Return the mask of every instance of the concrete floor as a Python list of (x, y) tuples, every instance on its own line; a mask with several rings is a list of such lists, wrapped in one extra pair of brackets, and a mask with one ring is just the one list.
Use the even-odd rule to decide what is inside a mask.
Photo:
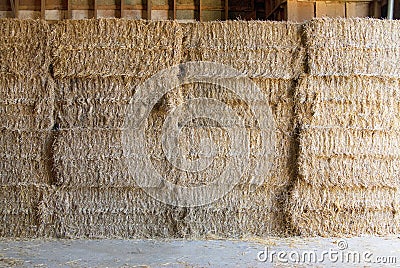
[(276, 266), (293, 267), (388, 267), (400, 267), (400, 237), (392, 236), (390, 237), (362, 237), (341, 239), (337, 238), (283, 238), (251, 239), (247, 241), (221, 240), (196, 241), (184, 240), (120, 240), (116, 239), (108, 240), (20, 240), (0, 239), (0, 267), (152, 267), (272, 267)]

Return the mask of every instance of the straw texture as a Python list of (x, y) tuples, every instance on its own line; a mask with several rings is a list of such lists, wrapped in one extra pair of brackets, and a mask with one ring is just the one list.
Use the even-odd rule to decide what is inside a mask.
[[(398, 22), (366, 19), (317, 19), (303, 24), (272, 22), (241, 22), (179, 23), (171, 21), (100, 20), (69, 20), (58, 22), (50, 28), (46, 22), (23, 20), (0, 20), (0, 118), (0, 236), (15, 237), (51, 236), (56, 237), (189, 238), (262, 236), (299, 234), (331, 236), (400, 233), (399, 205), (400, 195), (398, 180), (400, 156), (399, 76), (400, 34)], [(203, 139), (212, 139), (216, 147), (215, 159), (207, 169), (197, 172), (182, 171), (169, 162), (162, 148), (162, 127), (169, 113), (193, 98), (210, 98), (224, 103), (243, 119), (249, 141), (250, 157), (249, 166), (232, 191), (212, 204), (189, 208), (179, 208), (163, 204), (149, 196), (135, 183), (141, 173), (129, 174), (128, 165), (137, 166), (135, 161), (143, 161), (144, 155), (124, 155), (122, 140), (127, 106), (134, 96), (138, 85), (162, 69), (188, 61), (211, 61), (229, 65), (242, 72), (241, 77), (234, 77), (224, 70), (210, 70), (209, 77), (226, 79), (224, 86), (208, 83), (184, 84), (165, 94), (153, 108), (147, 121), (145, 145), (153, 167), (169, 182), (188, 187), (208, 184), (218, 178), (230, 159), (230, 146), (235, 140), (225, 128), (238, 128), (237, 124), (222, 125), (210, 119), (202, 118), (190, 121), (182, 128), (178, 143), (186, 153), (198, 147)], [(272, 110), (276, 136), (274, 160), (267, 162), (268, 156), (260, 153), (262, 143), (260, 125), (256, 121), (251, 107)], [(246, 102), (229, 87), (245, 77), (250, 78), (264, 94), (266, 101)], [(179, 68), (170, 78), (183, 82), (186, 74), (194, 70)]]
[[(276, 136), (276, 159), (268, 167), (269, 171), (256, 169), (266, 159), (257, 153), (260, 142), (259, 133), (248, 105), (232, 92), (222, 87), (210, 84), (199, 83), (185, 85), (166, 94), (153, 109), (149, 117), (146, 132), (148, 152), (151, 157), (153, 167), (167, 180), (182, 186), (196, 186), (209, 183), (217, 178), (225, 168), (229, 157), (230, 138), (221, 126), (212, 121), (202, 120), (194, 121), (181, 129), (181, 146), (185, 147), (189, 144), (198, 144), (202, 138), (211, 137), (218, 148), (214, 162), (206, 170), (194, 173), (181, 171), (170, 164), (162, 151), (161, 140), (163, 122), (170, 111), (189, 99), (203, 97), (216, 99), (227, 104), (245, 119), (251, 147), (250, 167), (234, 190), (217, 202), (204, 207), (184, 209), (163, 205), (149, 197), (137, 186), (135, 175), (128, 172), (127, 162), (131, 165), (145, 156), (133, 156), (127, 159), (123, 157), (122, 138), (122, 113), (119, 109), (127, 104), (123, 101), (130, 94), (133, 82), (126, 87), (122, 79), (109, 78), (59, 80), (57, 88), (57, 98), (66, 100), (58, 102), (57, 107), (63, 107), (70, 97), (78, 99), (71, 107), (61, 108), (59, 115), (61, 126), (53, 146), (56, 177), (56, 183), (62, 187), (59, 194), (54, 197), (57, 232), (59, 236), (78, 237), (205, 237), (208, 233), (224, 237), (234, 236), (284, 234), (288, 233), (282, 205), (286, 199), (286, 188), (293, 179), (293, 153), (296, 149), (293, 137), (294, 127), (293, 84), (292, 80), (276, 79), (255, 79), (254, 81), (265, 95), (265, 103), (251, 103), (265, 108), (271, 106), (274, 117), (274, 122), (277, 127)], [(89, 100), (116, 99), (111, 104), (102, 106), (94, 106)], [(107, 123), (103, 123), (91, 115), (97, 116), (101, 115), (109, 110)], [(90, 112), (79, 112), (83, 116), (79, 119), (76, 112), (83, 109)], [(64, 206), (70, 209), (65, 212), (57, 209)]]
[(38, 237), (46, 235), (50, 233), (49, 214), (44, 205), (48, 200), (48, 198), (52, 191), (52, 189), (44, 185), (24, 184), (16, 186), (0, 186), (0, 237)]
[(326, 237), (343, 235), (348, 236), (358, 236), (362, 234), (366, 234), (383, 235), (400, 233), (399, 218), (398, 213), (394, 213), (390, 210), (379, 210), (375, 211), (363, 210), (351, 210), (336, 212), (331, 211), (333, 210), (325, 211), (318, 210), (320, 211), (304, 211), (301, 215), (301, 217), (294, 218), (293, 225), (301, 226), (302, 234), (310, 236), (322, 236)]
[[(61, 127), (53, 147), (56, 170), (58, 174), (57, 179), (61, 184), (66, 183), (71, 186), (117, 186), (121, 187), (134, 186), (134, 178), (130, 178), (124, 161), (136, 161), (132, 159), (123, 159), (123, 150), (121, 142), (123, 130), (122, 126), (126, 96), (130, 94), (124, 86), (119, 87), (114, 78), (87, 80), (68, 80), (73, 86), (69, 92), (78, 100), (75, 104), (64, 108), (63, 104), (59, 105), (59, 120)], [(257, 155), (260, 140), (259, 132), (254, 125), (254, 121), (248, 106), (238, 101), (238, 97), (229, 91), (214, 85), (202, 84), (190, 84), (169, 93), (160, 101), (160, 105), (154, 108), (148, 120), (147, 136), (148, 140), (149, 153), (152, 157), (154, 165), (172, 180), (190, 184), (196, 181), (212, 180), (224, 167), (228, 156), (230, 140), (225, 131), (212, 122), (202, 121), (194, 122), (182, 129), (182, 147), (206, 137), (212, 137), (219, 147), (216, 161), (211, 169), (216, 169), (211, 173), (188, 174), (172, 167), (165, 158), (161, 145), (162, 126), (168, 112), (184, 101), (193, 98), (204, 97), (217, 99), (227, 104), (244, 117), (248, 125), (247, 130), (251, 138), (251, 146), (252, 152), (251, 165), (256, 166), (258, 161), (263, 161), (263, 156)], [(277, 128), (276, 134), (277, 140), (275, 145), (276, 157), (271, 170), (260, 176), (259, 180), (272, 185), (281, 185), (289, 183), (292, 170), (291, 163), (294, 147), (293, 133), (294, 129), (293, 104), (293, 93), (292, 82), (288, 80), (261, 79), (256, 81), (266, 95), (266, 103), (257, 103), (257, 105), (271, 106)], [(103, 81), (105, 86), (112, 82), (112, 87), (104, 87), (113, 90), (102, 91), (91, 90), (93, 81)], [(92, 105), (91, 100), (103, 100), (110, 99), (116, 100), (103, 106)], [(56, 87), (62, 92), (66, 92), (64, 85)], [(72, 103), (68, 99), (61, 103)], [(108, 120), (99, 120), (100, 116)], [(65, 95), (61, 92), (58, 96)]]
[(9, 74), (0, 74), (0, 128), (11, 130), (38, 130), (51, 129), (53, 125), (54, 97), (54, 86), (51, 78), (47, 76), (38, 76), (31, 78), (24, 76)]
[(207, 237), (207, 235), (216, 235), (220, 237), (241, 237), (247, 235), (264, 235), (282, 232), (282, 215), (279, 211), (277, 206), (273, 206), (281, 196), (271, 196), (272, 193), (267, 191), (263, 188), (251, 189), (235, 189), (224, 198), (211, 205), (195, 208), (182, 208), (172, 207), (161, 203), (146, 195), (141, 189), (123, 188), (89, 188), (67, 189), (62, 188), (54, 194), (52, 201), (57, 209), (54, 213), (56, 232), (57, 236), (74, 238), (85, 237), (98, 238), (111, 237), (134, 238), (160, 238)]
[(119, 128), (123, 127), (125, 116), (125, 112), (126, 108), (133, 96), (135, 88), (140, 81), (136, 81), (132, 79), (117, 77), (102, 78), (92, 78), (82, 79), (76, 78), (56, 79), (55, 101), (56, 111), (56, 119), (61, 129), (80, 128)]
[(2, 38), (0, 40), (0, 74), (7, 74), (22, 75), (28, 77), (32, 77), (41, 74), (45, 74), (48, 70), (50, 62), (49, 30), (49, 26), (45, 21), (35, 20), (24, 20), (0, 19), (0, 33)]
[(343, 77), (332, 76), (328, 77), (304, 76), (297, 89), (296, 96), (296, 110), (300, 128), (299, 179), (294, 188), (289, 204), (292, 214), (292, 223), (302, 235), (318, 235), (329, 236), (395, 233), (399, 231), (398, 202), (398, 194), (399, 186), (397, 178), (399, 173), (398, 164), (400, 154), (399, 145), (399, 121), (399, 81), (395, 79), (383, 79), (375, 77), (361, 77), (357, 76)]
[(322, 19), (315, 19), (305, 23), (304, 28), (308, 58), (308, 69), (310, 74), (319, 76), (340, 75), (359, 75), (393, 77), (399, 77), (400, 73), (400, 68), (397, 60), (400, 55), (400, 23), (394, 20), (390, 21), (373, 19), (336, 19), (324, 18)]
[(115, 19), (91, 20), (68, 20), (57, 23), (53, 29), (53, 40), (54, 74), (57, 78), (74, 77), (119, 76), (142, 77), (146, 78), (160, 70), (179, 63), (182, 38), (182, 32), (177, 22), (169, 21), (120, 20)]
[(188, 23), (181, 24), (183, 31), (183, 61), (209, 61), (222, 63), (233, 67), (242, 72), (249, 77), (256, 78), (284, 78), (289, 79), (298, 77), (303, 71), (303, 64), (305, 57), (305, 52), (301, 44), (301, 25), (292, 23), (272, 22), (261, 22), (253, 21), (249, 22), (237, 21), (230, 21), (226, 22)]
[(52, 139), (51, 128), (53, 127), (54, 97), (54, 87), (52, 79), (47, 76), (37, 76), (30, 78), (23, 76), (11, 74), (0, 74), (0, 148), (2, 148), (0, 155), (1, 160), (0, 167), (0, 171), (2, 175), (0, 179), (0, 185), (17, 185), (20, 183), (49, 183), (52, 179), (50, 162), (51, 156), (51, 145)]
[(1, 35), (0, 46), (0, 183), (0, 236), (11, 237), (36, 237), (46, 235), (46, 222), (49, 222), (48, 214), (43, 208), (45, 198), (50, 192), (49, 185), (53, 179), (51, 167), (51, 150), (54, 104), (54, 87), (52, 79), (48, 73), (50, 62), (50, 49), (49, 40), (50, 32), (48, 24), (44, 21), (24, 20), (0, 19), (0, 31)]

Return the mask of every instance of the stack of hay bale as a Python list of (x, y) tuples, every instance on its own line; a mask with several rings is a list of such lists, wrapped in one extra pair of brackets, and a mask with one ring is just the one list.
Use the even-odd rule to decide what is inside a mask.
[(45, 22), (29, 20), (5, 20), (0, 20), (0, 32), (2, 37), (0, 41), (0, 143), (1, 150), (0, 161), (0, 236), (41, 236), (46, 228), (48, 213), (44, 210), (52, 179), (51, 164), (51, 130), (53, 126), (53, 110), (54, 94), (52, 81), (48, 74), (49, 58), (49, 46), (48, 41), (49, 27)]
[[(287, 23), (233, 22), (225, 23), (194, 23), (180, 25), (174, 22), (155, 22), (112, 20), (63, 21), (55, 26), (54, 72), (56, 79), (56, 119), (59, 129), (53, 149), (56, 180), (60, 187), (52, 197), (56, 235), (71, 237), (203, 237), (208, 234), (229, 237), (281, 234), (287, 231), (287, 225), (283, 209), (287, 193), (294, 176), (293, 169), (295, 158), (293, 87), (294, 81), (303, 71), (304, 50), (301, 46), (301, 25)], [(200, 207), (182, 208), (164, 204), (150, 197), (137, 185), (133, 174), (129, 173), (126, 163), (133, 163), (131, 159), (124, 159), (121, 141), (127, 103), (135, 92), (135, 87), (158, 71), (178, 63), (197, 60), (219, 62), (232, 66), (241, 71), (244, 77), (252, 79), (264, 93), (266, 101), (262, 103), (246, 103), (228, 89), (208, 84), (192, 84), (184, 85), (166, 94), (151, 111), (146, 132), (147, 144), (153, 165), (165, 179), (182, 186), (202, 185), (217, 179), (225, 166), (230, 146), (226, 132), (216, 123), (206, 119), (196, 120), (183, 127), (181, 137), (183, 144), (198, 143), (203, 137), (211, 137), (218, 146), (218, 154), (213, 164), (205, 171), (190, 173), (175, 168), (167, 160), (161, 147), (162, 124), (168, 114), (180, 104), (197, 97), (217, 99), (227, 104), (245, 119), (250, 135), (251, 165), (235, 188), (227, 195), (215, 203)], [(260, 142), (254, 117), (250, 112), (249, 104), (272, 109), (276, 129), (276, 161), (260, 171), (257, 167), (266, 157), (256, 153)], [(176, 77), (183, 80), (187, 70), (180, 70)], [(224, 77), (232, 83), (236, 77)]]
[(54, 73), (56, 80), (56, 119), (59, 129), (53, 148), (56, 174), (56, 181), (59, 187), (52, 199), (56, 235), (66, 237), (143, 237), (172, 236), (167, 209), (168, 207), (147, 196), (137, 185), (134, 177), (129, 174), (127, 164), (132, 159), (124, 159), (122, 139), (126, 109), (135, 92), (135, 87), (141, 82), (160, 70), (179, 63), (181, 43), (181, 31), (177, 22), (136, 21), (107, 19), (102, 20), (66, 21), (56, 24), (52, 32), (55, 42), (53, 51), (54, 61)]
[[(250, 164), (237, 185), (224, 197), (209, 205), (185, 209), (182, 217), (177, 219), (177, 225), (181, 227), (181, 235), (200, 237), (208, 234), (226, 237), (281, 235), (291, 231), (286, 221), (287, 216), (283, 210), (292, 181), (295, 176), (296, 146), (294, 131), (294, 102), (293, 98), (295, 79), (303, 72), (304, 50), (301, 43), (301, 25), (291, 23), (234, 21), (228, 22), (191, 23), (183, 24), (183, 41), (182, 62), (195, 61), (207, 61), (224, 64), (232, 67), (241, 72), (241, 77), (233, 77), (227, 70), (211, 71), (206, 78), (224, 79), (224, 84), (230, 87), (204, 83), (196, 83), (182, 86), (176, 92), (182, 102), (198, 97), (215, 99), (227, 105), (243, 118), (250, 138)], [(276, 137), (275, 144), (267, 144), (268, 147), (274, 145), (272, 160), (258, 151), (267, 140), (260, 140), (260, 126), (251, 110), (255, 106), (264, 111), (272, 111)], [(266, 99), (260, 103), (247, 102), (240, 96), (233, 92), (236, 81), (249, 79), (258, 86)], [(197, 121), (187, 127), (191, 133), (199, 133), (207, 128), (212, 133), (222, 132), (223, 127), (213, 122)], [(218, 165), (213, 174), (199, 173), (188, 182), (194, 183), (206, 180), (218, 180), (218, 175), (226, 166)], [(224, 150), (220, 156), (225, 164), (228, 160), (229, 150), (234, 139), (223, 141)], [(188, 181), (175, 182), (186, 186)], [(178, 101), (171, 104), (172, 108), (179, 105)]]
[[(363, 19), (317, 19), (303, 25), (273, 22), (234, 22), (188, 23), (102, 19), (101, 20), (63, 21), (55, 24), (51, 32), (46, 22), (25, 20), (0, 20), (0, 31), (3, 38), (0, 42), (0, 145), (1, 149), (0, 180), (0, 236), (117, 237), (201, 237), (208, 236), (233, 237), (279, 235), (296, 232), (303, 235), (338, 235), (396, 233), (400, 232), (398, 171), (400, 152), (399, 80), (400, 28), (399, 22)], [(189, 159), (195, 159), (209, 147), (203, 149), (203, 140), (212, 139), (215, 146), (215, 157), (208, 168), (195, 172), (180, 169), (169, 161), (162, 144), (164, 125), (169, 116), (196, 98), (213, 99), (228, 107), (243, 119), (250, 149), (249, 166), (231, 191), (213, 203), (195, 207), (178, 207), (161, 202), (149, 196), (137, 182), (141, 173), (134, 173), (135, 162), (149, 156), (153, 168), (167, 181), (183, 187), (196, 187), (217, 181), (228, 165), (232, 143), (240, 141), (230, 136), (226, 127), (215, 120), (203, 117), (188, 121), (182, 126), (178, 142)], [(128, 155), (123, 146), (128, 104), (141, 84), (160, 70), (188, 61), (206, 61), (224, 64), (239, 70), (240, 76), (223, 68), (202, 74), (212, 82), (185, 83), (200, 65), (182, 65), (169, 75), (171, 79), (181, 84), (160, 98), (151, 110), (145, 130), (145, 155)], [(271, 114), (275, 133), (273, 162), (260, 148), (271, 140), (261, 140), (262, 126), (253, 111), (254, 107)], [(237, 91), (247, 91), (248, 78), (264, 93), (265, 100), (244, 98)], [(307, 43), (302, 44), (302, 32)], [(308, 62), (304, 73), (306, 54)]]
[(308, 54), (308, 74), (302, 77), (296, 92), (297, 115), (300, 131), (299, 178), (294, 188), (291, 198), (292, 223), (302, 235), (321, 235), (336, 236), (345, 235), (397, 233), (400, 229), (399, 212), (399, 185), (398, 181), (400, 149), (399, 130), (400, 125), (399, 108), (400, 87), (399, 82), (400, 70), (398, 60), (400, 49), (400, 26), (399, 22), (364, 19), (316, 19), (305, 24), (306, 43)]

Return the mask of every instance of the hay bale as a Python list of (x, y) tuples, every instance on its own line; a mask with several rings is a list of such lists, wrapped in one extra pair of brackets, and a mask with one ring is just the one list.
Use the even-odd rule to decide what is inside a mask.
[(2, 37), (0, 41), (0, 74), (4, 74), (23, 75), (28, 77), (32, 77), (37, 75), (46, 73), (50, 62), (49, 45), (49, 39), (48, 37), (50, 32), (48, 24), (45, 21), (37, 20), (0, 19), (0, 32)]
[[(302, 179), (313, 185), (333, 186), (338, 185), (368, 186), (383, 185), (396, 187), (397, 183), (393, 178), (397, 175), (397, 166), (399, 150), (398, 128), (399, 124), (398, 109), (399, 100), (398, 80), (367, 77), (319, 77), (305, 76), (299, 85), (296, 96), (299, 101), (296, 109), (300, 127), (300, 142), (299, 171)], [(381, 111), (385, 116), (381, 117)], [(364, 169), (367, 165), (370, 169)]]
[(94, 238), (114, 237), (123, 238), (184, 238), (207, 237), (207, 235), (216, 235), (222, 237), (241, 237), (252, 234), (256, 235), (280, 234), (285, 232), (285, 227), (283, 223), (282, 214), (277, 205), (279, 198), (275, 196), (276, 192), (268, 191), (263, 187), (252, 189), (236, 188), (230, 194), (213, 204), (197, 208), (181, 208), (169, 206), (159, 202), (145, 194), (141, 189), (123, 188), (63, 188), (56, 192), (52, 200), (56, 208), (54, 216), (57, 236), (73, 238), (89, 237)]
[[(276, 156), (268, 172), (254, 171), (267, 157), (256, 153), (261, 142), (259, 131), (254, 125), (254, 119), (246, 103), (238, 101), (238, 97), (231, 92), (218, 86), (205, 84), (194, 84), (186, 85), (166, 95), (153, 110), (148, 120), (147, 135), (148, 145), (153, 164), (160, 173), (166, 175), (172, 182), (190, 185), (214, 179), (224, 168), (228, 159), (230, 139), (222, 128), (211, 121), (198, 121), (184, 127), (182, 131), (182, 147), (192, 143), (199, 143), (201, 138), (210, 137), (218, 144), (218, 154), (210, 170), (193, 174), (181, 171), (171, 165), (166, 159), (161, 146), (162, 127), (167, 114), (175, 107), (181, 103), (193, 98), (203, 97), (217, 99), (230, 106), (247, 121), (247, 132), (249, 133), (251, 146), (250, 169), (245, 175), (242, 183), (246, 184), (255, 180), (260, 184), (264, 183), (272, 186), (288, 184), (293, 173), (292, 167), (295, 148), (293, 116), (293, 97), (292, 82), (288, 80), (261, 79), (256, 81), (265, 93), (266, 103), (252, 103), (264, 107), (271, 106), (275, 119), (277, 140), (275, 145)], [(61, 129), (58, 133), (53, 149), (58, 183), (75, 187), (101, 187), (106, 186), (131, 187), (136, 186), (135, 179), (129, 176), (125, 161), (140, 161), (140, 156), (135, 157), (139, 159), (127, 159), (123, 158), (122, 135), (124, 130), (122, 126), (124, 113), (108, 118), (107, 124), (96, 124), (101, 120), (92, 120), (91, 114), (96, 116), (104, 114), (104, 110), (117, 111), (121, 108), (121, 99), (126, 98), (127, 91), (124, 86), (117, 86), (116, 79), (101, 79), (86, 80), (72, 79), (67, 81), (74, 86), (57, 86), (60, 98), (67, 98), (70, 94), (80, 100), (71, 109), (67, 107), (62, 109), (62, 114), (59, 118), (70, 118), (71, 120), (60, 120)], [(87, 105), (90, 100), (103, 98), (103, 94), (116, 101), (114, 105), (95, 107)], [(102, 83), (98, 86), (89, 86), (92, 81), (102, 81), (108, 90), (96, 92), (95, 88), (104, 88)], [(77, 119), (76, 112), (84, 109), (92, 112)]]
[(206, 233), (225, 238), (238, 238), (259, 236), (264, 237), (274, 235), (280, 236), (290, 234), (292, 231), (291, 227), (287, 221), (287, 213), (283, 210), (287, 195), (287, 185), (270, 187), (266, 184), (261, 186), (249, 185), (238, 185), (224, 197), (210, 205), (192, 208), (187, 208), (187, 216), (180, 220), (181, 225), (185, 226), (183, 236), (198, 237), (204, 237)]
[(0, 154), (0, 185), (19, 185), (20, 183), (37, 184), (44, 184), (52, 182), (53, 178), (51, 162), (51, 144), (53, 139), (51, 131), (20, 131), (0, 130), (0, 148), (2, 148), (2, 152)]
[[(100, 187), (111, 186), (137, 186), (136, 179), (130, 175), (127, 165), (140, 161), (144, 156), (134, 156), (127, 158), (123, 157), (122, 137), (122, 130), (60, 130), (53, 145), (55, 170), (58, 184), (74, 186), (96, 186)], [(224, 169), (229, 158), (230, 141), (225, 140), (218, 135), (227, 136), (220, 128), (194, 127), (182, 129), (182, 142), (186, 145), (190, 142), (196, 143), (200, 138), (211, 137), (218, 147), (217, 153), (211, 166), (205, 171), (194, 173), (189, 173), (175, 168), (167, 160), (162, 152), (160, 136), (148, 142), (149, 152), (154, 168), (167, 179), (177, 184), (190, 185), (213, 181)], [(285, 185), (289, 183), (292, 175), (293, 141), (284, 135), (276, 146), (278, 152), (274, 162), (268, 165), (269, 171), (264, 173), (260, 171), (260, 162), (266, 161), (266, 157), (255, 154), (250, 155), (250, 168), (244, 174), (241, 183), (247, 184), (255, 181), (259, 184), (267, 184), (271, 187)], [(188, 140), (195, 136), (195, 140)], [(259, 143), (253, 143), (254, 147)]]
[(335, 236), (339, 237), (346, 236), (358, 236), (367, 234), (374, 235), (398, 234), (400, 230), (399, 221), (400, 223), (399, 214), (392, 211), (379, 211), (363, 210), (359, 211), (353, 210), (348, 210), (337, 212), (330, 210), (320, 211), (301, 211), (298, 217), (294, 217), (292, 222), (293, 226), (297, 226), (300, 230), (300, 235), (330, 237)]
[(301, 25), (292, 23), (251, 21), (250, 22), (238, 21), (226, 21), (228, 22), (187, 23), (181, 24), (183, 31), (183, 50), (182, 61), (209, 61), (222, 63), (231, 66), (244, 73), (246, 76), (254, 78), (296, 78), (299, 74), (303, 72), (303, 62), (305, 58), (305, 54), (301, 44)]
[(399, 77), (400, 73), (400, 68), (397, 60), (400, 55), (400, 25), (399, 21), (370, 19), (340, 19), (324, 18), (322, 19), (314, 19), (304, 25), (308, 58), (308, 69), (310, 74), (319, 76), (340, 75), (360, 75), (394, 77)]
[[(191, 186), (207, 184), (216, 179), (226, 166), (231, 141), (224, 129), (210, 119), (195, 120), (183, 127), (181, 134), (183, 148), (191, 143), (198, 144), (202, 137), (212, 137), (218, 148), (216, 158), (208, 169), (198, 172), (184, 172), (174, 167), (167, 160), (161, 148), (162, 125), (168, 113), (182, 103), (194, 98), (204, 97), (219, 100), (230, 106), (245, 120), (251, 146), (250, 166), (234, 190), (215, 203), (200, 208), (180, 208), (163, 205), (149, 197), (138, 186), (135, 177), (130, 175), (126, 161), (131, 164), (144, 158), (137, 155), (127, 159), (123, 157), (121, 113), (111, 116), (107, 124), (101, 124), (99, 120), (92, 120), (96, 116), (104, 114), (106, 106), (94, 106), (89, 100), (100, 99), (106, 97), (117, 100), (108, 106), (112, 111), (118, 111), (119, 107), (126, 105), (123, 101), (131, 94), (131, 86), (126, 87), (121, 79), (106, 78), (60, 80), (57, 92), (57, 101), (77, 98), (71, 109), (56, 110), (62, 123), (53, 147), (58, 184), (62, 186), (55, 200), (54, 210), (58, 235), (70, 237), (205, 237), (208, 233), (225, 237), (234, 236), (283, 234), (289, 232), (283, 208), (287, 188), (293, 179), (293, 164), (295, 151), (294, 128), (293, 85), (292, 80), (274, 79), (259, 79), (255, 80), (265, 95), (266, 102), (250, 103), (259, 107), (271, 107), (277, 129), (276, 156), (268, 172), (259, 168), (261, 162), (265, 162), (266, 157), (256, 153), (261, 139), (248, 104), (241, 101), (237, 95), (222, 87), (204, 83), (184, 85), (166, 94), (153, 109), (148, 119), (147, 136), (147, 145), (153, 166), (168, 181), (183, 186)], [(87, 110), (93, 117), (77, 118), (75, 110)], [(96, 92), (96, 88), (105, 89)]]
[[(83, 237), (149, 237), (161, 236), (164, 232), (168, 232), (168, 219), (165, 212), (166, 205), (160, 203), (144, 194), (141, 189), (123, 188), (77, 188), (73, 189), (63, 188), (59, 188), (52, 197), (51, 203), (54, 205), (54, 220), (56, 228), (56, 235), (62, 237), (68, 237), (72, 238)], [(168, 233), (164, 235), (168, 237)]]
[(399, 201), (396, 197), (397, 193), (397, 189), (384, 186), (362, 187), (316, 187), (312, 185), (301, 182), (297, 182), (296, 186), (291, 194), (293, 203), (290, 204), (295, 210), (314, 211), (318, 211), (323, 210), (332, 211), (361, 210), (392, 210), (394, 211), (399, 209)]
[(90, 77), (125, 76), (147, 78), (158, 71), (179, 63), (180, 57), (182, 33), (178, 23), (171, 21), (153, 21), (135, 20), (103, 19), (93, 20), (68, 20), (58, 22), (53, 29), (53, 38), (55, 43), (53, 47), (54, 65), (54, 74), (57, 78), (72, 77)]
[(46, 75), (40, 77), (38, 76), (31, 78), (10, 74), (1, 74), (0, 79), (0, 128), (11, 130), (38, 130), (51, 129), (53, 125), (54, 97), (54, 87), (52, 79)]
[(398, 80), (369, 77), (322, 77), (304, 76), (299, 84), (296, 94), (298, 100), (296, 111), (300, 127), (299, 177), (294, 187), (289, 203), (289, 208), (293, 225), (297, 227), (299, 232), (304, 235), (326, 235), (333, 236), (363, 234), (377, 234), (397, 232), (399, 224), (398, 209), (398, 165), (400, 153), (398, 135), (399, 118), (398, 113), (399, 101)]
[(43, 209), (43, 205), (52, 191), (50, 187), (43, 185), (25, 184), (27, 185), (3, 186), (5, 185), (0, 186), (0, 237), (38, 237), (45, 235), (46, 225), (49, 221), (48, 216), (50, 215)]
[(0, 74), (0, 146), (2, 149), (0, 156), (1, 160), (0, 169), (1, 176), (0, 185), (17, 185), (20, 183), (37, 183), (39, 184), (48, 183), (52, 180), (51, 163), (51, 153), (50, 153), (52, 138), (51, 130), (53, 126), (54, 98), (54, 86), (52, 80), (48, 75), (29, 77), (12, 74)]
[(339, 127), (351, 129), (390, 130), (396, 131), (400, 128), (397, 116), (398, 112), (397, 105), (400, 99), (399, 92), (399, 79), (387, 79), (375, 77), (356, 76), (348, 77), (328, 77), (322, 78), (310, 76), (303, 76), (299, 83), (299, 90), (296, 94), (296, 98), (300, 103), (297, 107), (297, 116), (300, 124), (314, 127), (319, 126)]
[(94, 127), (99, 128), (119, 128), (123, 127), (124, 121), (126, 114), (126, 109), (133, 96), (137, 81), (125, 78), (115, 77), (109, 78), (97, 78), (79, 79), (75, 78), (61, 79), (56, 80), (55, 104), (56, 108), (56, 119), (61, 129)]

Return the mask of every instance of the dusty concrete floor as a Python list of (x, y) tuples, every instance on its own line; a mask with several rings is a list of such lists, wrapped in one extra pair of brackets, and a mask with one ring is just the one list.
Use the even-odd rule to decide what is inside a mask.
[(400, 237), (396, 236), (385, 237), (329, 238), (269, 238), (261, 240), (236, 241), (224, 240), (195, 241), (181, 240), (120, 240), (116, 239), (108, 240), (20, 240), (0, 239), (0, 267), (7, 267), (11, 266), (20, 267), (272, 267), (276, 266), (293, 267), (346, 267), (350, 266), (359, 267), (400, 267)]

